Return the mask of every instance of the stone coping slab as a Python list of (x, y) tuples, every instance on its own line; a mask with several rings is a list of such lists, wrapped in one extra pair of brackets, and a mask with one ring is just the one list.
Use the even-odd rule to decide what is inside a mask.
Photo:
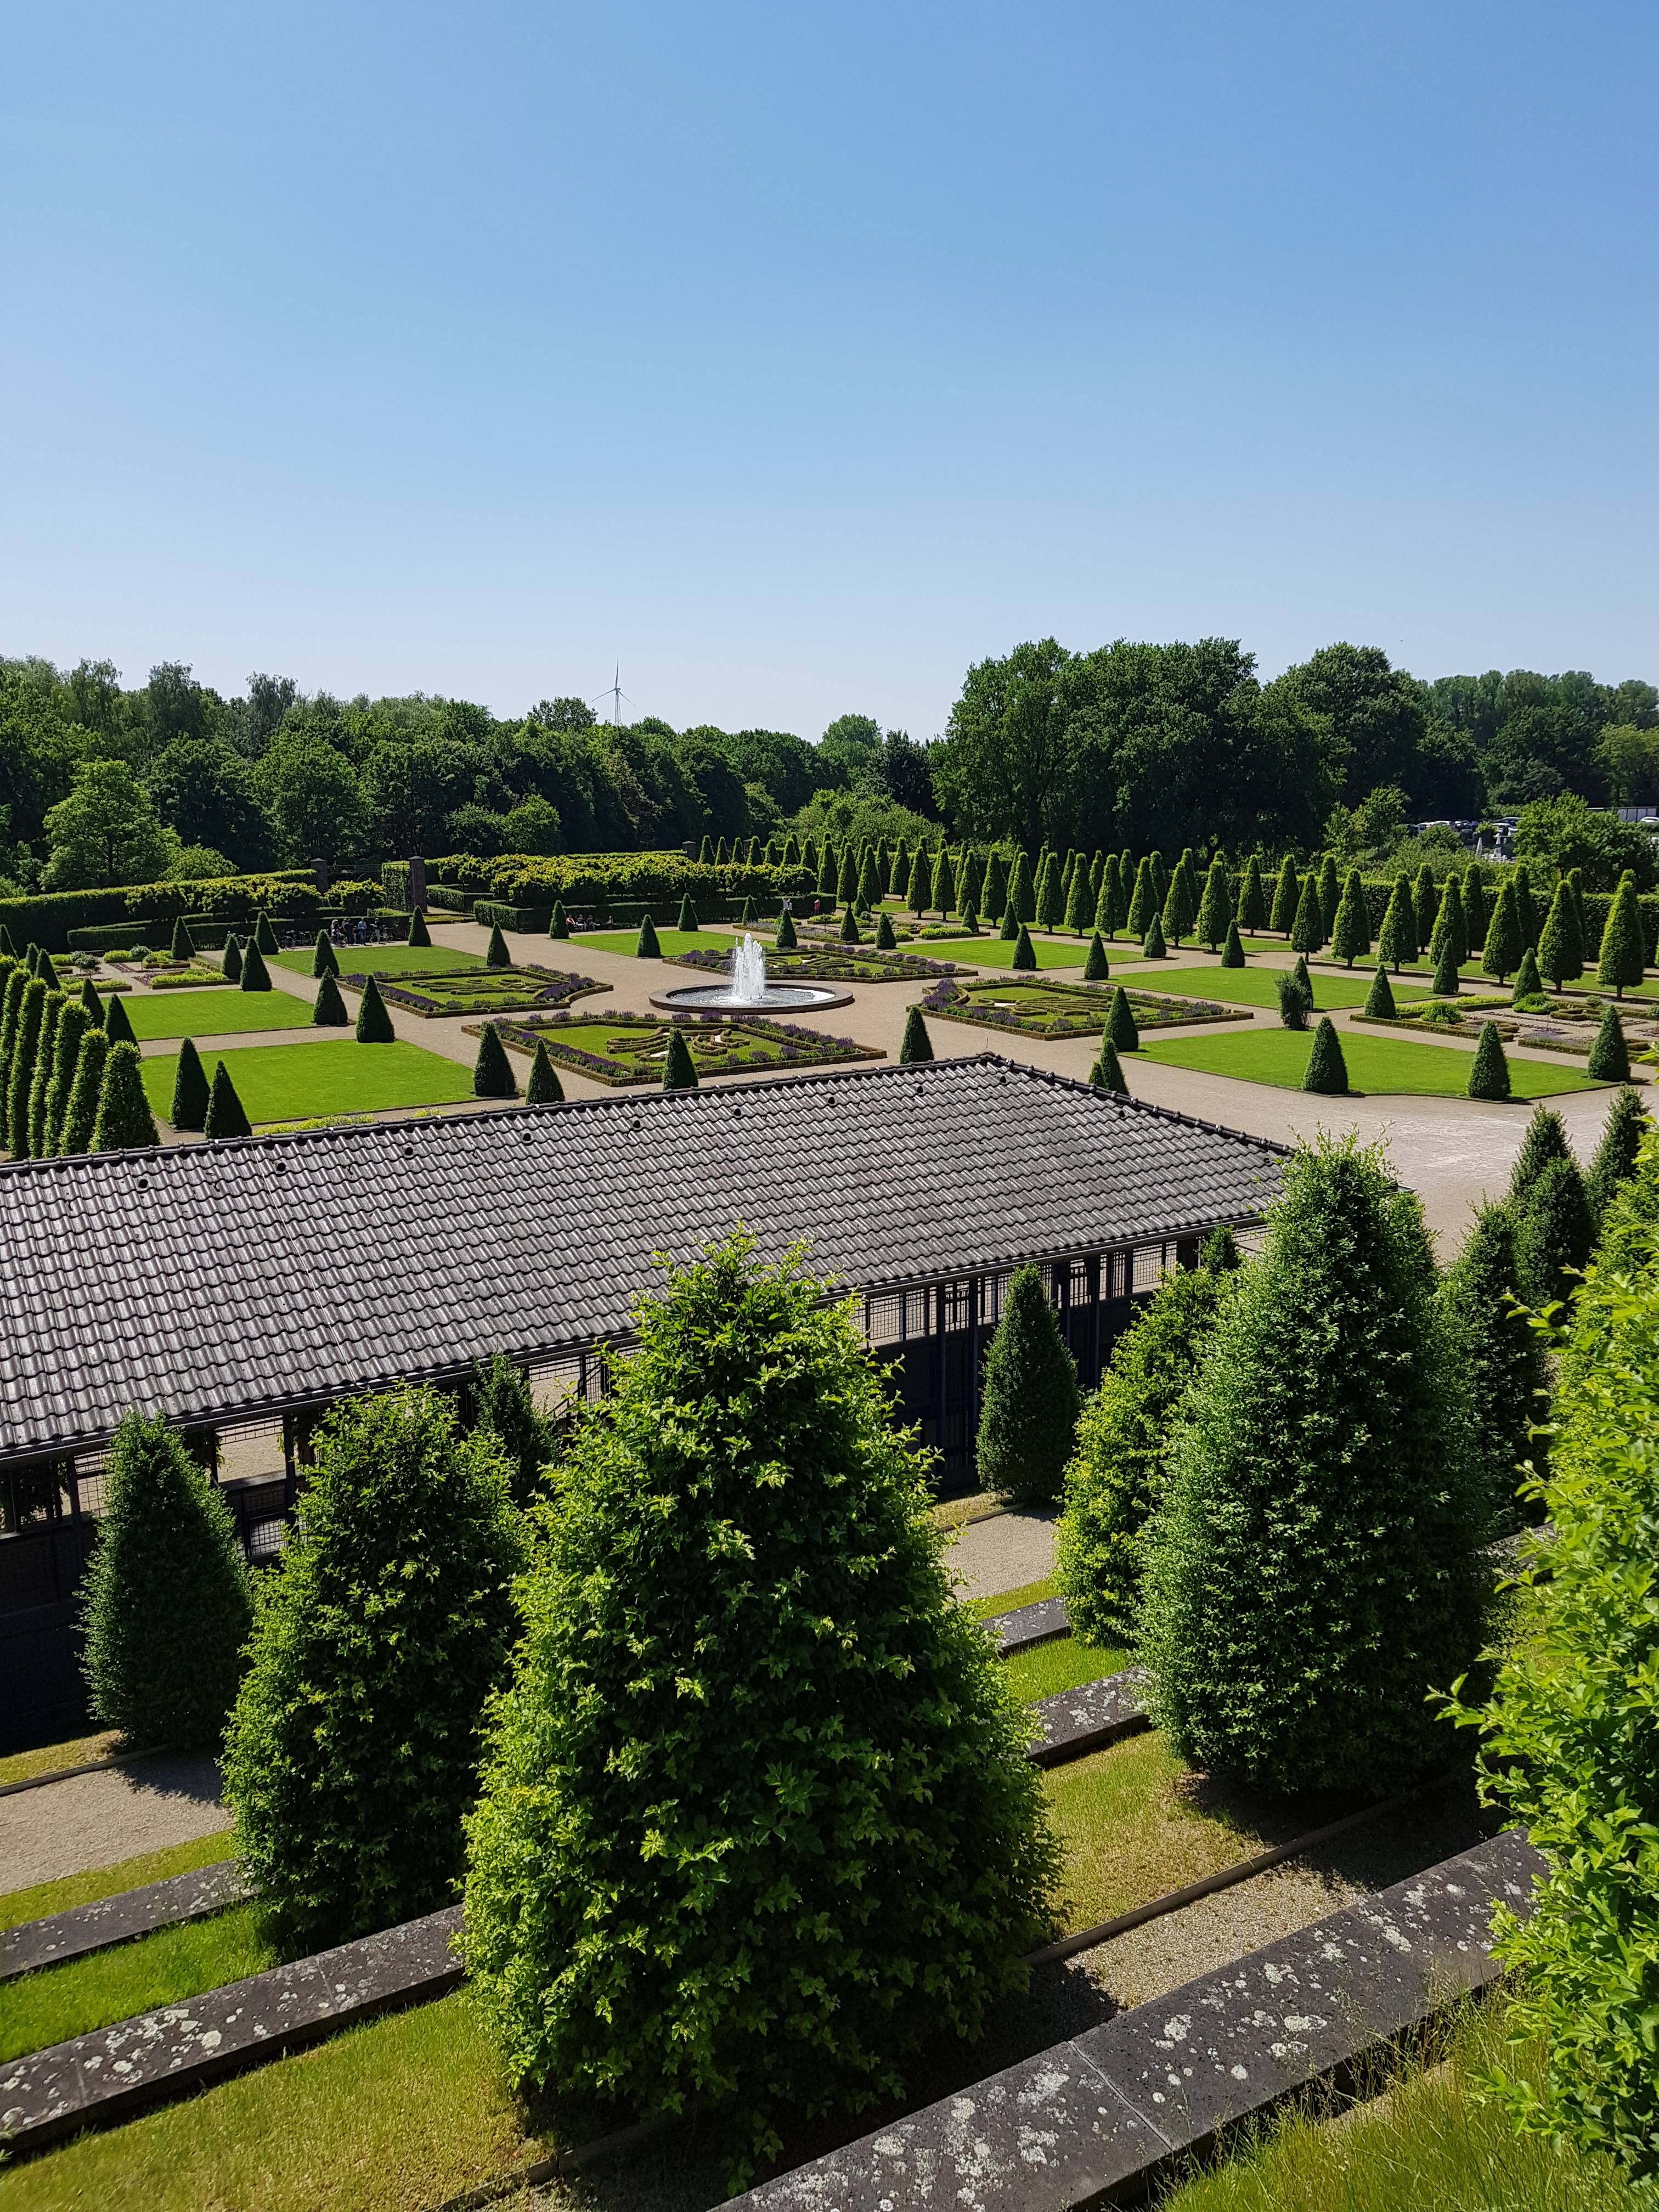
[(1133, 1668), (1035, 1703), (1030, 1707), (1042, 1730), (1027, 1754), (1034, 1764), (1047, 1766), (1073, 1759), (1151, 1726), (1145, 1699), (1146, 1678), (1141, 1669)]
[(1342, 2074), (1502, 1971), (1489, 1952), (1489, 1921), (1495, 1900), (1526, 1912), (1542, 1858), (1514, 1831), (1363, 1900), (1207, 1978), (1120, 2016), (754, 2190), (736, 2203), (751, 2212), (1057, 2212), (1142, 2193), (1161, 2172), (1207, 2148), (1224, 2130), (1263, 2113), (1294, 2092)]
[(120, 1943), (164, 1927), (204, 1917), (246, 1899), (252, 1893), (237, 1861), (228, 1858), (176, 1876), (119, 1893), (79, 1907), (23, 1923), (0, 1934), (0, 1981)]
[(89, 2124), (110, 2124), (161, 2097), (189, 2090), (336, 2032), (369, 2014), (439, 1996), (460, 1982), (463, 1967), (450, 1947), (460, 1924), (460, 1906), (453, 1907), (0, 2065), (0, 2138), (11, 2151), (31, 2151)]
[(1071, 1632), (1066, 1599), (1056, 1596), (981, 1620), (981, 1626), (997, 1638), (1000, 1656), (1067, 1636)]

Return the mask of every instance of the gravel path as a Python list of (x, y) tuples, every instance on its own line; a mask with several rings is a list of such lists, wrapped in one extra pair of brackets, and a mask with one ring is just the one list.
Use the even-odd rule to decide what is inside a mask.
[(128, 1767), (82, 1775), (0, 1797), (0, 1881), (7, 1890), (20, 1889), (116, 1863), (124, 1859), (228, 1828), (231, 1816), (222, 1802), (216, 1763), (207, 1756), (164, 1754), (140, 1760)]
[(1045, 1578), (1053, 1572), (1055, 1540), (1054, 1516), (1011, 1512), (991, 1516), (963, 1528), (948, 1555), (956, 1586), (967, 1598), (987, 1596), (1021, 1588)]

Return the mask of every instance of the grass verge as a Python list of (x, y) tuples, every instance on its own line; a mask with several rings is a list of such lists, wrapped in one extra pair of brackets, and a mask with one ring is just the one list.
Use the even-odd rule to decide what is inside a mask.
[(982, 1620), (1002, 1614), (1059, 1595), (1058, 1577), (1051, 1577), (1016, 1589), (966, 1601), (975, 1618)]
[(0, 1787), (111, 1756), (120, 1741), (119, 1731), (109, 1730), (0, 1757)]
[(174, 2004), (264, 1971), (278, 1962), (276, 1954), (258, 1932), (255, 1905), (234, 1905), (209, 1917), (163, 1929), (129, 1943), (0, 1983), (0, 2063), (167, 2005)]
[[(222, 1059), (250, 1120), (255, 1124), (467, 1101), (474, 1096), (471, 1069), (402, 1039), (382, 1044), (361, 1044), (349, 1036), (343, 1039), (240, 1048), (210, 1054), (210, 1062)], [(176, 1072), (176, 1054), (149, 1058), (142, 1063), (145, 1090), (154, 1112), (164, 1118), (170, 1110)]]
[[(1205, 998), (1231, 1005), (1277, 1010), (1279, 975), (1288, 971), (1285, 967), (1229, 969), (1214, 965), (1164, 970), (1158, 974), (1156, 988), (1169, 995)], [(1362, 1006), (1372, 985), (1372, 974), (1356, 972), (1353, 975), (1310, 971), (1316, 1012)], [(1419, 999), (1425, 995), (1425, 986), (1402, 984), (1395, 994), (1401, 1000)], [(1151, 986), (1153, 971), (1150, 968), (1139, 980)]]
[[(1312, 1031), (1295, 1032), (1276, 1028), (1257, 1028), (1144, 1043), (1136, 1057), (1171, 1066), (1285, 1088), (1299, 1089), (1312, 1043)], [(1344, 1030), (1340, 1041), (1353, 1094), (1393, 1093), (1444, 1097), (1465, 1097), (1474, 1054), (1450, 1046), (1375, 1036)], [(1580, 1071), (1511, 1056), (1509, 1064), (1513, 1098), (1522, 1101), (1601, 1086)]]
[[(924, 956), (969, 966), (988, 969), (1011, 968), (1017, 943), (998, 938), (994, 929), (976, 937), (919, 940), (910, 948)], [(1048, 937), (1034, 930), (1030, 936), (1039, 969), (1081, 968), (1087, 956), (1089, 938)]]
[(1124, 1670), (1131, 1664), (1130, 1654), (1121, 1649), (1093, 1646), (1069, 1635), (1011, 1655), (1002, 1663), (1007, 1679), (1024, 1701), (1032, 1702), (1057, 1695)]
[(281, 989), (246, 993), (238, 988), (219, 988), (179, 994), (126, 994), (123, 1002), (136, 1037), (142, 1041), (156, 1038), (204, 1037), (270, 1030), (311, 1027), (312, 1005)]
[(226, 1829), (120, 1861), (115, 1864), (0, 1894), (0, 1929), (11, 1928), (217, 1863), (233, 1855), (230, 1832)]
[[(358, 945), (343, 945), (335, 948), (341, 973), (406, 974), (485, 964), (481, 954), (453, 948), (442, 942), (426, 947), (413, 947), (400, 944)], [(314, 950), (309, 947), (283, 952), (276, 956), (276, 964), (303, 977), (311, 978)]]
[[(735, 932), (710, 927), (692, 933), (665, 927), (657, 931), (659, 951), (666, 957), (696, 951), (728, 951), (735, 941)], [(569, 944), (623, 956), (635, 953), (638, 931), (597, 931), (572, 938)], [(757, 935), (769, 945), (777, 927), (775, 921), (755, 925), (747, 933)]]

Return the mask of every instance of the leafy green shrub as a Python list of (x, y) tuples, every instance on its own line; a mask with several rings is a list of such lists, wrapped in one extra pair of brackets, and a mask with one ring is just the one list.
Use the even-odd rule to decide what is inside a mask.
[(682, 899), (677, 926), (681, 932), (696, 933), (700, 927), (696, 910), (689, 891)]
[(475, 1364), (473, 1370), (473, 1428), (495, 1440), (505, 1457), (509, 1471), (511, 1493), (515, 1504), (524, 1508), (538, 1494), (554, 1454), (552, 1427), (536, 1410), (526, 1378), (503, 1354), (496, 1353), (489, 1361)]
[(1489, 1020), (1482, 1024), (1467, 1085), (1467, 1095), (1472, 1098), (1495, 1101), (1507, 1099), (1510, 1094), (1510, 1078), (1501, 1038), (1496, 1024)]
[(171, 942), (171, 957), (174, 961), (193, 959), (195, 950), (194, 942), (187, 922), (182, 915), (175, 919)]
[(301, 1516), (262, 1592), (247, 1672), (228, 1729), (224, 1776), (239, 1852), (287, 1943), (313, 1949), (437, 1909), (462, 1868), (462, 1818), (476, 1797), (485, 1701), (503, 1680), (517, 1626), (510, 1585), (527, 1559), (524, 1525), (510, 1503), (508, 1464), (494, 1437), (459, 1431), (453, 1401), (428, 1389), (346, 1402), (324, 1422)]
[(85, 1153), (91, 1150), (109, 1043), (106, 1032), (100, 1028), (89, 1028), (82, 1040), (58, 1150), (64, 1156)]
[(60, 1151), (82, 1042), (92, 1024), (79, 998), (72, 998), (60, 1009), (54, 1038), (53, 1066), (46, 1104), (45, 1131), (40, 1150), (43, 1155), (56, 1154)]
[(210, 1085), (194, 1042), (187, 1036), (181, 1041), (176, 1064), (174, 1087), (169, 1118), (175, 1129), (185, 1131), (204, 1131), (210, 1099)]
[(839, 941), (844, 944), (861, 944), (863, 940), (854, 907), (849, 903), (844, 910), (839, 933)]
[(1333, 957), (1352, 969), (1356, 959), (1370, 951), (1371, 941), (1370, 919), (1363, 878), (1357, 866), (1350, 871), (1337, 906), (1332, 927)]
[(1293, 949), (1302, 955), (1318, 951), (1326, 940), (1327, 934), (1316, 878), (1310, 871), (1303, 878), (1300, 895), (1290, 934), (1290, 942)]
[(122, 1042), (109, 1047), (102, 1077), (96, 1117), (92, 1133), (91, 1150), (97, 1152), (149, 1147), (158, 1144), (159, 1137), (143, 1083), (141, 1059), (136, 1044)]
[(1433, 1271), (1417, 1200), (1392, 1185), (1379, 1153), (1327, 1138), (1290, 1161), (1263, 1251), (1225, 1303), (1171, 1450), (1167, 1491), (1147, 1540), (1140, 1650), (1154, 1676), (1156, 1710), (1180, 1754), (1206, 1770), (1237, 1771), (1263, 1788), (1386, 1790), (1419, 1773), (1438, 1748), (1426, 1694), (1468, 1667), (1479, 1644), (1489, 1582), (1477, 1553), (1489, 1517), (1469, 1436), (1469, 1408), (1455, 1338), (1430, 1289)]
[(562, 901), (556, 899), (550, 911), (548, 933), (550, 939), (568, 940), (569, 934), (568, 925), (564, 906)]
[(1001, 1320), (993, 1338), (985, 1367), (976, 1458), (981, 1488), (1005, 1492), (1022, 1503), (1044, 1504), (1059, 1498), (1077, 1424), (1079, 1403), (1074, 1363), (1062, 1337), (1040, 1272), (1034, 1265), (1018, 1269), (1010, 1279)]
[(1471, 1399), (1473, 1448), (1484, 1474), (1496, 1526), (1505, 1530), (1515, 1525), (1515, 1501), (1522, 1462), (1542, 1462), (1543, 1442), (1531, 1437), (1532, 1427), (1548, 1419), (1548, 1371), (1543, 1340), (1517, 1303), (1521, 1289), (1512, 1214), (1507, 1206), (1486, 1205), (1478, 1212), (1459, 1256), (1440, 1281), (1437, 1297), (1456, 1334)]
[(48, 988), (38, 977), (33, 977), (25, 988), (9, 1054), (6, 1109), (8, 1147), (15, 1158), (27, 1158), (29, 1153), (28, 1128), (30, 1099)]
[(1606, 1006), (1587, 1060), (1587, 1071), (1593, 1078), (1622, 1083), (1627, 1082), (1630, 1073), (1629, 1052), (1616, 1006), (1610, 1004)]
[(1594, 1238), (1594, 1229), (1582, 1173), (1571, 1155), (1551, 1160), (1540, 1172), (1523, 1205), (1516, 1208), (1516, 1262), (1523, 1293), (1528, 1304), (1540, 1310), (1552, 1302), (1571, 1298), (1577, 1287), (1576, 1275), (1589, 1258)]
[(975, 2037), (988, 2000), (1024, 1982), (1020, 1954), (1042, 1933), (1054, 1861), (1019, 1713), (982, 1634), (951, 1597), (923, 1470), (850, 1318), (792, 1262), (765, 1266), (739, 1236), (671, 1274), (662, 1297), (638, 1308), (640, 1345), (611, 1396), (576, 1429), (523, 1601), (526, 1630), (510, 1689), (496, 1705), (483, 1799), (471, 1820), (465, 1942), (471, 1986), (517, 2081), (550, 2081), (638, 2112), (672, 2111), (694, 2097), (724, 2117), (739, 2155), (776, 2148), (778, 2118), (860, 2108), (901, 2089), (900, 2063), (941, 2032)]
[(1572, 1334), (1589, 1346), (1563, 1361), (1552, 1471), (1539, 1496), (1555, 1532), (1544, 1566), (1528, 1569), (1530, 1631), (1522, 1650), (1501, 1668), (1490, 1702), (1478, 1710), (1455, 1705), (1454, 1717), (1481, 1730), (1483, 1792), (1526, 1829), (1549, 1863), (1528, 1923), (1500, 1911), (1498, 1950), (1519, 1975), (1512, 2029), (1540, 2043), (1547, 2056), (1542, 2082), (1498, 2069), (1492, 2083), (1522, 2130), (1609, 2151), (1649, 2185), (1659, 2169), (1659, 2066), (1655, 2066), (1655, 1991), (1659, 1989), (1659, 1856), (1653, 1779), (1659, 1735), (1659, 1611), (1652, 1601), (1655, 1526), (1659, 1516), (1659, 1256), (1650, 1217), (1617, 1270), (1598, 1264), (1578, 1296)]
[(1571, 1159), (1573, 1156), (1562, 1118), (1557, 1110), (1542, 1104), (1536, 1107), (1528, 1123), (1512, 1170), (1508, 1196), (1518, 1212), (1529, 1200), (1534, 1187), (1545, 1167), (1556, 1159)]
[(1140, 1595), (1143, 1530), (1158, 1498), (1173, 1425), (1211, 1333), (1230, 1271), (1238, 1263), (1237, 1247), (1228, 1233), (1224, 1243), (1214, 1239), (1202, 1267), (1175, 1271), (1116, 1342), (1099, 1389), (1085, 1401), (1077, 1432), (1076, 1449), (1065, 1472), (1064, 1511), (1057, 1530), (1057, 1571), (1073, 1634), (1097, 1646), (1133, 1641)]
[(1482, 973), (1502, 982), (1521, 965), (1527, 952), (1515, 885), (1508, 877), (1501, 886), (1485, 939), (1481, 967)]
[(1302, 1031), (1306, 1030), (1313, 1003), (1310, 988), (1305, 988), (1293, 971), (1275, 970), (1275, 986), (1281, 1024), (1287, 1030)]
[(1324, 1095), (1347, 1096), (1349, 1085), (1346, 1062), (1334, 1026), (1328, 1015), (1320, 1018), (1301, 1085), (1303, 1091)]
[(901, 1064), (930, 1062), (936, 1057), (920, 1006), (912, 1006), (908, 1010), (899, 1055)]
[(1460, 991), (1460, 957), (1455, 950), (1456, 939), (1449, 930), (1443, 937), (1431, 978), (1431, 989), (1437, 997), (1446, 999), (1455, 998)]
[(1616, 1093), (1585, 1182), (1586, 1194), (1597, 1236), (1601, 1235), (1608, 1209), (1621, 1186), (1634, 1174), (1641, 1144), (1652, 1125), (1638, 1093), (1626, 1084)]
[(83, 1587), (84, 1669), (94, 1717), (122, 1731), (129, 1743), (191, 1747), (216, 1745), (235, 1694), (252, 1612), (252, 1585), (228, 1509), (166, 1421), (129, 1413), (117, 1431), (105, 1480), (105, 1510)]
[(1553, 988), (1559, 990), (1564, 981), (1577, 980), (1583, 973), (1584, 950), (1582, 929), (1571, 885), (1564, 878), (1557, 885), (1536, 949), (1536, 966)]
[(370, 1043), (387, 1042), (395, 1040), (395, 1029), (375, 976), (372, 973), (365, 978), (355, 1029), (356, 1041)]
[(252, 1133), (251, 1123), (223, 1059), (216, 1062), (203, 1126), (204, 1136), (210, 1140), (249, 1138)]
[(1089, 1082), (1092, 1087), (1127, 1096), (1128, 1087), (1116, 1047), (1109, 1035), (1103, 1036), (1098, 1054), (1090, 1071)]
[(1603, 988), (1612, 988), (1620, 999), (1625, 987), (1642, 982), (1644, 972), (1646, 934), (1638, 903), (1634, 876), (1626, 870), (1612, 900), (1601, 935), (1597, 963), (1597, 984)]

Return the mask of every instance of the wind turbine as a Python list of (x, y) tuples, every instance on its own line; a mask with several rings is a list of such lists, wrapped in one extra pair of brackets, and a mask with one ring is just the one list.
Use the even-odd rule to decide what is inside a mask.
[(620, 727), (620, 702), (627, 697), (632, 704), (631, 696), (621, 691), (619, 678), (620, 665), (618, 658), (616, 666), (613, 684), (590, 700), (589, 703), (598, 703), (600, 700), (610, 698), (613, 703), (613, 726)]

